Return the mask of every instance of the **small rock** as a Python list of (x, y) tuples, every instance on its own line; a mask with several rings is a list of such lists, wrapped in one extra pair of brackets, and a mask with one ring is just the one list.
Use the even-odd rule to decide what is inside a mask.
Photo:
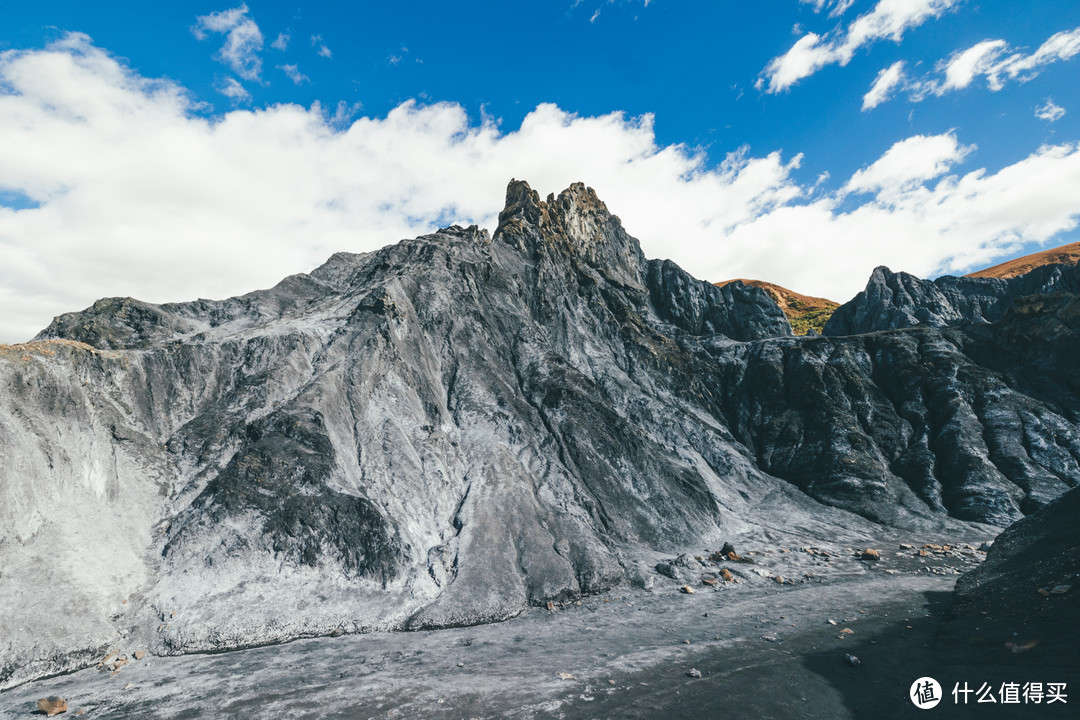
[(686, 675), (692, 678), (702, 678), (702, 673), (695, 668), (691, 668), (691, 669), (687, 671)]
[(777, 575), (773, 577), (774, 581), (779, 584), (784, 584), (785, 582), (785, 578), (781, 575)]
[(330, 637), (335, 638), (344, 635), (344, 631), (340, 628), (335, 628), (330, 632)]
[(901, 548), (899, 549), (906, 549), (908, 550), (915, 549), (915, 546), (910, 544), (905, 543), (901, 543), (899, 547)]
[(868, 561), (876, 561), (880, 560), (880, 553), (877, 549), (867, 548), (861, 555), (861, 559)]
[(838, 637), (840, 637), (854, 634), (853, 630), (849, 628), (845, 628), (841, 630), (840, 629)]
[(547, 601), (546, 606), (547, 610), (552, 611), (552, 613), (555, 609), (555, 606), (553, 602), (553, 601), (548, 600), (550, 601)]
[(836, 621), (832, 619), (828, 619), (827, 623), (834, 626), (838, 625)]
[(845, 654), (844, 659), (846, 663), (852, 666), (858, 666), (862, 663), (857, 657), (851, 654)]
[(65, 699), (55, 696), (51, 696), (37, 700), (37, 710), (45, 713), (45, 715), (50, 717), (68, 711), (67, 703)]
[(721, 555), (726, 557), (728, 555), (736, 552), (734, 547), (726, 541), (720, 551)]
[(695, 590), (689, 586), (684, 585), (679, 588), (679, 591), (685, 594), (694, 594)]
[(573, 675), (569, 673), (563, 672), (559, 672), (557, 675), (559, 679), (564, 680), (571, 680), (575, 679)]
[(762, 640), (769, 642), (779, 642), (779, 638), (775, 635), (771, 634), (766, 634), (762, 636)]
[(981, 544), (978, 550), (985, 553), (989, 551), (993, 544), (993, 541), (986, 541)]
[(146, 652), (142, 650), (138, 650), (134, 652), (134, 657), (137, 662), (141, 660), (146, 656)]
[(1067, 593), (1073, 587), (1069, 584), (1063, 584), (1055, 586), (1050, 590), (1050, 594), (1055, 595), (1061, 595)]
[(680, 569), (673, 564), (668, 562), (660, 562), (655, 567), (656, 572), (660, 574), (675, 580), (679, 580), (682, 579), (682, 573)]
[(706, 585), (715, 586), (719, 584), (719, 580), (715, 578), (702, 578), (702, 582)]
[(1010, 650), (1013, 654), (1022, 654), (1034, 648), (1038, 644), (1037, 640), (1024, 643), (1019, 643), (1009, 642), (1005, 643), (1005, 647)]
[(725, 568), (720, 571), (720, 574), (723, 580), (727, 582), (734, 582), (734, 577), (730, 571)]

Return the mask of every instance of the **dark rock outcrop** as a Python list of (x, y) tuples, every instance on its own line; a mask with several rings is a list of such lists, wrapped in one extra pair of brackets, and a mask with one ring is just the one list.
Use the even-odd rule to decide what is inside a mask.
[(995, 322), (1001, 319), (1017, 298), (1055, 292), (1080, 293), (1080, 266), (1044, 265), (1024, 275), (1007, 279), (945, 276), (932, 281), (921, 279), (907, 273), (895, 273), (882, 266), (874, 270), (864, 291), (837, 309), (823, 329), (823, 334), (831, 336), (851, 335), (882, 330), (919, 326), (944, 327), (966, 323)]
[[(544, 201), (523, 182), (511, 182), (497, 231), (455, 227), (363, 255), (338, 253), (316, 270), (240, 298), (159, 305), (113, 299), (56, 320), (35, 343), (0, 351), (0, 443), (5, 461), (0, 482), (0, 636), (9, 642), (0, 660), (0, 686), (84, 664), (119, 634), (156, 653), (228, 649), (334, 632), (461, 625), (509, 618), (526, 607), (604, 590), (674, 554), (753, 531), (856, 539), (890, 526), (930, 530), (972, 521), (1005, 525), (1080, 482), (1080, 404), (1073, 368), (1079, 328), (1074, 295), (1042, 296), (1041, 304), (1015, 302), (1000, 322), (843, 337), (794, 338), (781, 311), (762, 290), (738, 284), (716, 289), (665, 261), (650, 261), (591, 190), (579, 184)], [(35, 577), (51, 578), (47, 592), (34, 585)]]
[(975, 640), (992, 654), (1025, 653), (1035, 662), (1060, 667), (1075, 664), (1077, 642), (1080, 638), (1080, 510), (1080, 489), (1074, 489), (1061, 496), (1042, 509), (1007, 528), (994, 542), (984, 563), (963, 575), (957, 582), (951, 612), (953, 619), (949, 632), (962, 642)]

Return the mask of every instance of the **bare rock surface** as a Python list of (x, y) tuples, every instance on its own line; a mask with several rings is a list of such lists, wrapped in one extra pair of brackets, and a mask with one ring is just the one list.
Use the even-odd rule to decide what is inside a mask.
[[(657, 564), (719, 543), (723, 538), (784, 532), (865, 547), (889, 528), (922, 533), (992, 533), (1080, 482), (1080, 402), (1073, 368), (1079, 319), (1074, 295), (1014, 305), (998, 323), (871, 333), (852, 337), (794, 338), (781, 310), (759, 289), (735, 284), (716, 289), (665, 261), (649, 260), (591, 189), (579, 184), (543, 201), (524, 183), (514, 181), (495, 232), (455, 227), (363, 255), (337, 254), (313, 272), (239, 298), (159, 305), (115, 298), (58, 319), (33, 343), (0, 348), (0, 687), (96, 664), (111, 648), (145, 648), (152, 656), (238, 649), (315, 636), (472, 626), (608, 591), (627, 580), (639, 587), (669, 581), (652, 573)], [(716, 588), (801, 577), (784, 569), (761, 578), (740, 564), (710, 569), (687, 561), (675, 566), (695, 598)], [(121, 676), (152, 662), (147, 660), (111, 670)]]
[(1025, 274), (1007, 278), (963, 276), (944, 276), (931, 281), (881, 266), (874, 270), (865, 289), (854, 298), (837, 309), (823, 328), (823, 334), (837, 336), (916, 326), (943, 327), (976, 322), (995, 322), (1001, 319), (1017, 298), (1059, 292), (1080, 293), (1080, 265), (1049, 264), (1036, 267)]

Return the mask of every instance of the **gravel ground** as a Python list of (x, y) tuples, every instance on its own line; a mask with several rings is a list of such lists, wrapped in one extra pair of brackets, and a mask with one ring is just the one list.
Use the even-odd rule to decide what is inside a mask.
[[(1039, 657), (1037, 649), (1024, 656), (980, 645), (978, 637), (949, 638), (946, 612), (956, 576), (981, 560), (976, 537), (947, 548), (924, 547), (924, 538), (875, 542), (880, 560), (862, 560), (863, 548), (834, 546), (738, 547), (746, 562), (706, 559), (705, 577), (727, 568), (738, 582), (704, 583), (699, 571), (678, 581), (656, 574), (652, 589), (622, 589), (550, 609), (534, 608), (507, 623), (411, 633), (378, 633), (313, 639), (231, 653), (134, 659), (118, 670), (91, 669), (20, 686), (0, 695), (0, 717), (31, 716), (40, 697), (64, 696), (71, 715), (89, 718), (609, 718), (883, 718), (922, 717), (906, 696), (913, 680), (926, 675), (937, 678), (947, 696), (932, 717), (1075, 717), (1073, 703), (1024, 707), (953, 704), (951, 691), (955, 682), (1067, 682), (1080, 693), (1076, 658)], [(132, 657), (136, 648), (118, 648)], [(696, 592), (681, 593), (684, 583)]]

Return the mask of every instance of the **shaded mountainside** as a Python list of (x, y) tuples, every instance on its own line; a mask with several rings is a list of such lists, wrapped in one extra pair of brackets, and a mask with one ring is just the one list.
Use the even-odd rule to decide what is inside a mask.
[(1038, 512), (1014, 524), (998, 536), (984, 563), (959, 579), (953, 598), (951, 632), (960, 638), (969, 638), (978, 634), (989, 647), (988, 653), (1027, 653), (1036, 662), (1046, 657), (1058, 657), (1075, 665), (1077, 641), (1080, 637), (1080, 489), (1074, 489), (1061, 496)]
[(1080, 327), (1073, 295), (1010, 308), (1000, 323), (832, 337), (795, 338), (783, 313), (764, 291), (737, 282), (721, 288), (693, 278), (669, 261), (649, 260), (591, 189), (578, 184), (544, 201), (523, 182), (511, 182), (496, 232), (455, 227), (363, 255), (340, 253), (309, 274), (289, 277), (273, 288), (232, 299), (156, 305), (114, 298), (57, 319), (32, 343), (0, 351), (0, 578), (0, 686), (83, 665), (120, 636), (163, 654), (228, 649), (334, 632), (463, 625), (509, 618), (524, 608), (642, 580), (658, 553), (706, 546), (740, 533), (783, 533), (854, 541), (894, 527), (932, 532), (968, 521), (1005, 526), (1080, 482), (1080, 404), (1073, 366)]
[(1058, 247), (1016, 258), (982, 270), (970, 273), (965, 277), (977, 277), (1007, 279), (1026, 274), (1039, 267), (1055, 264), (1068, 265), (1077, 265), (1080, 261), (1080, 241)]
[(804, 295), (775, 284), (759, 280), (737, 279), (714, 283), (719, 287), (732, 286), (737, 283), (762, 289), (773, 299), (785, 314), (795, 335), (807, 335), (811, 330), (820, 335), (824, 326), (840, 303), (827, 299)]

